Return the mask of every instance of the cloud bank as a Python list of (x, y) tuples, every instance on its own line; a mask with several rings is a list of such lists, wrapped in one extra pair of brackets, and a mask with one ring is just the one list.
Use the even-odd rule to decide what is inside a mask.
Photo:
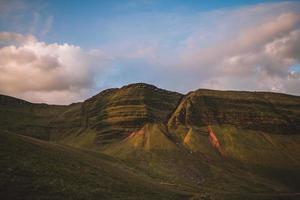
[(102, 58), (100, 54), (96, 54), (92, 52), (86, 52), (77, 46), (66, 44), (47, 44), (44, 42), (39, 42), (33, 35), (23, 35), (15, 33), (1, 32), (0, 35), (1, 44), (6, 44), (0, 48), (0, 92), (24, 98), (32, 101), (41, 102), (65, 104), (74, 101), (82, 100), (83, 96), (87, 95), (94, 87), (94, 75), (96, 60), (98, 65), (97, 70), (101, 70), (101, 62)]
[(203, 86), (218, 89), (237, 89), (262, 90), (293, 93), (300, 94), (300, 88), (293, 87), (297, 81), (300, 84), (298, 76), (293, 76), (300, 71), (294, 71), (290, 68), (300, 63), (300, 56), (300, 14), (290, 13), (284, 13), (262, 23), (258, 24), (253, 27), (248, 27), (240, 31), (233, 39), (223, 40), (216, 45), (209, 48), (205, 48), (191, 47), (182, 57), (182, 62), (181, 66), (190, 66), (194, 72), (199, 73), (205, 72), (206, 77), (202, 76)]

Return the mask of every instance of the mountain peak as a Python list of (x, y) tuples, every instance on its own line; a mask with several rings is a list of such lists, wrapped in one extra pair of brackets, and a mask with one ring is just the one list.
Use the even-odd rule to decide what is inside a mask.
[(134, 88), (144, 88), (155, 89), (159, 89), (155, 86), (147, 83), (140, 82), (138, 83), (134, 83), (126, 85), (122, 87), (121, 88), (121, 89)]

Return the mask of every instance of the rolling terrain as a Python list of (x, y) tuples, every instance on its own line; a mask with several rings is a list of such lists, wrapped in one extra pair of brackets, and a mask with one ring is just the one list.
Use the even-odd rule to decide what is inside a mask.
[(53, 196), (57, 199), (203, 199), (296, 199), (300, 197), (300, 97), (290, 95), (264, 92), (222, 91), (199, 89), (185, 95), (165, 90), (143, 83), (137, 83), (118, 88), (105, 90), (83, 102), (63, 106), (32, 103), (11, 97), (0, 95), (0, 150), (1, 158), (0, 165), (1, 173), (0, 178), (1, 190), (0, 194), (7, 199), (49, 199)]
[(85, 151), (64, 146), (10, 133), (0, 133), (0, 137), (1, 145), (0, 150), (1, 159), (0, 163), (1, 171), (0, 177), (1, 183), (0, 195), (2, 199), (142, 199), (150, 199), (154, 198), (163, 199), (180, 199), (191, 196), (184, 192), (179, 192), (169, 187), (161, 185), (157, 185), (153, 179), (133, 169), (128, 167), (120, 161), (104, 155), (100, 153)]

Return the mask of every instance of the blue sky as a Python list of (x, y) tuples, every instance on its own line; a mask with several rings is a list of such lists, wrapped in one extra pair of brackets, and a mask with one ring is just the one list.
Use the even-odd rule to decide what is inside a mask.
[[(89, 0), (85, 1), (77, 0), (59, 0), (43, 1), (31, 0), (27, 1), (5, 0), (1, 3), (11, 8), (7, 11), (7, 16), (1, 18), (0, 29), (8, 31), (26, 34), (33, 34), (38, 38), (44, 41), (50, 42), (69, 43), (77, 45), (86, 48), (93, 48), (111, 42), (116, 38), (120, 39), (120, 35), (110, 28), (119, 20), (125, 18), (127, 19), (126, 23), (132, 24), (137, 20), (135, 16), (146, 14), (155, 16), (160, 14), (169, 15), (183, 16), (196, 14), (200, 12), (205, 12), (214, 11), (220, 9), (227, 9), (236, 8), (247, 5), (254, 5), (261, 3), (283, 2), (284, 1), (269, 0), (265, 1), (261, 0), (228, 0), (220, 1), (214, 0), (210, 1), (202, 0), (189, 0), (185, 1), (179, 0), (110, 0)], [(149, 22), (139, 19), (145, 28)], [(139, 30), (137, 26), (135, 30), (131, 30), (134, 32)], [(15, 23), (10, 23), (12, 19)], [(126, 40), (126, 35), (122, 35)], [(43, 33), (46, 29), (47, 34)], [(52, 26), (49, 28), (46, 26)]]
[[(102, 1), (96, 0), (78, 1), (57, 0), (45, 1), (1, 0), (0, 5), (0, 68), (0, 92), (37, 102), (59, 103), (63, 104), (82, 100), (108, 87), (117, 87), (134, 82), (145, 82), (183, 93), (200, 88), (206, 88), (230, 90), (256, 90), (282, 92), (299, 95), (300, 91), (299, 49), (300, 43), (300, 3), (296, 1), (261, 1), (257, 0), (231, 1), (212, 1), (192, 0), (188, 1), (170, 0), (122, 0)], [(31, 79), (33, 83), (21, 84), (21, 79)], [(35, 82), (39, 82), (41, 86), (36, 86)]]

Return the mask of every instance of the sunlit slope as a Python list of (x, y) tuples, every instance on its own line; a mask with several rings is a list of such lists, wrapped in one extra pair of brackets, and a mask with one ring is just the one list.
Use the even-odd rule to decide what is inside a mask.
[(108, 89), (81, 103), (72, 104), (67, 106), (61, 106), (41, 104), (34, 104), (18, 99), (2, 95), (0, 97), (0, 123), (4, 130), (13, 131), (24, 135), (28, 135), (46, 140), (60, 141), (77, 146), (87, 145), (87, 143), (82, 144), (82, 139), (89, 142), (90, 146), (105, 144), (120, 140), (127, 136), (131, 132), (140, 128), (146, 123), (151, 122), (163, 122), (167, 121), (168, 117), (176, 107), (182, 95), (178, 93), (160, 89), (154, 86), (142, 83), (138, 83), (114, 89)]
[[(300, 102), (299, 97), (270, 93), (238, 92), (226, 92), (207, 90), (199, 90), (188, 94), (184, 97), (170, 116), (167, 124), (147, 124), (138, 131), (134, 131), (126, 138), (105, 148), (104, 152), (110, 155), (118, 157), (136, 166), (154, 177), (159, 177), (168, 182), (202, 188), (210, 191), (212, 185), (215, 190), (226, 191), (232, 194), (236, 192), (252, 194), (258, 192), (268, 194), (271, 190), (275, 194), (286, 192), (297, 193), (300, 187), (299, 183), (299, 160), (300, 156), (299, 147), (299, 119)], [(212, 129), (218, 145), (214, 144), (208, 130), (208, 126)]]
[(138, 84), (133, 84), (119, 88), (106, 90), (91, 98), (81, 103), (72, 104), (68, 106), (60, 106), (41, 104), (34, 104), (21, 100), (5, 96), (0, 96), (0, 123), (3, 129), (48, 140), (60, 141), (65, 139), (75, 145), (77, 137), (81, 135), (78, 140), (82, 140), (86, 135), (90, 138), (93, 134), (93, 139), (90, 140), (90, 146), (106, 144), (121, 140), (126, 137), (133, 131), (140, 129), (146, 123), (168, 123), (168, 128), (175, 128), (181, 124), (191, 126), (201, 126), (209, 124), (228, 124), (245, 129), (264, 131), (269, 133), (290, 134), (298, 134), (300, 129), (300, 108), (299, 97), (288, 95), (271, 93), (227, 91), (199, 90), (190, 93), (184, 96), (178, 93), (166, 91), (147, 84), (140, 83)]
[(176, 107), (182, 95), (157, 88), (154, 86), (146, 84), (133, 84), (117, 89), (109, 90), (101, 93), (89, 99), (83, 103), (86, 114), (88, 126), (95, 130), (97, 133), (96, 143), (103, 144), (110, 143), (116, 140), (119, 140), (124, 138), (133, 131), (140, 129), (145, 123), (154, 122), (165, 122), (169, 116)]
[[(63, 135), (59, 138), (55, 138), (55, 140), (68, 145), (85, 147), (89, 146), (94, 148), (119, 141), (127, 137), (130, 133), (139, 129), (146, 123), (150, 123), (157, 122), (161, 123), (166, 122), (168, 118), (176, 107), (182, 97), (181, 94), (160, 89), (154, 86), (142, 83), (138, 83), (125, 86), (121, 88), (110, 89), (103, 91), (82, 103), (78, 106), (68, 110), (63, 116), (69, 119), (76, 118), (80, 118), (81, 123), (79, 131), (68, 134)], [(82, 140), (87, 141), (83, 144)], [(72, 116), (70, 118), (66, 115)]]
[[(300, 115), (300, 98), (283, 94), (243, 92), (229, 92), (206, 90), (199, 90), (186, 95), (168, 121), (168, 131), (177, 137), (186, 148), (195, 154), (203, 155), (209, 159), (216, 160), (222, 157), (225, 162), (230, 162), (241, 168), (267, 178), (275, 182), (279, 182), (297, 191), (300, 189), (300, 142), (299, 138), (300, 131), (299, 127)], [(219, 148), (214, 148), (209, 134), (208, 127), (211, 127), (218, 141)]]
[[(121, 159), (132, 166), (167, 185), (172, 185), (181, 188), (187, 188), (199, 194), (206, 194), (209, 198), (216, 199), (272, 199), (283, 194), (289, 194), (289, 197), (295, 197), (296, 190), (285, 183), (275, 179), (271, 179), (263, 173), (259, 173), (255, 170), (244, 166), (240, 163), (228, 157), (222, 157), (210, 143), (206, 127), (195, 127), (187, 130), (186, 136), (182, 141), (173, 133), (169, 132), (164, 124), (155, 124), (147, 124), (139, 130), (131, 133), (128, 137), (121, 141), (106, 146), (103, 152), (114, 157)], [(184, 126), (181, 131), (185, 130)]]
[(116, 160), (98, 153), (91, 153), (87, 151), (78, 150), (22, 136), (18, 136), (11, 133), (0, 133), (0, 193), (1, 199), (186, 199), (192, 194), (184, 193), (171, 189), (154, 181), (150, 178)]

